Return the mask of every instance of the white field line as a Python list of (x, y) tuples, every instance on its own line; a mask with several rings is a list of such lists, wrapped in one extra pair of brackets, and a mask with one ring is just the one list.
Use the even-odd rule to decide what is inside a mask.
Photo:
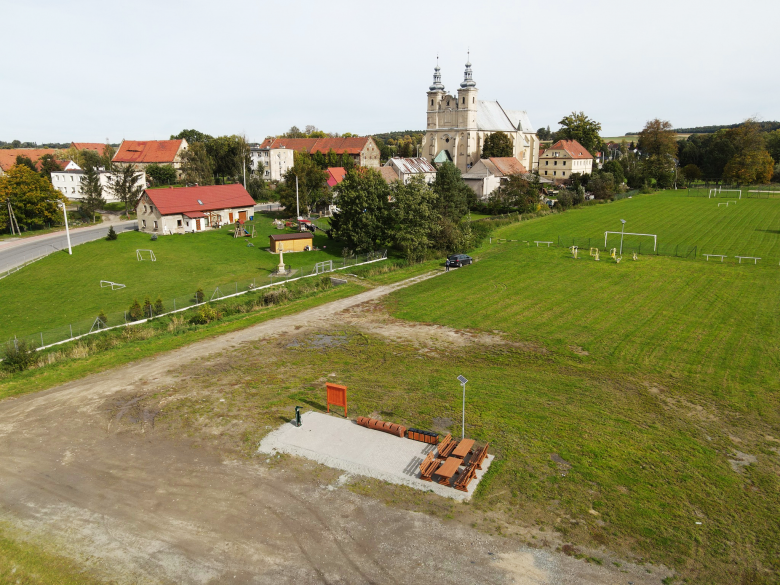
[[(57, 342), (36, 348), (36, 351), (38, 351), (80, 339), (87, 336), (106, 331), (145, 323), (153, 319), (185, 311), (189, 310), (196, 307), (213, 301), (205, 301), (184, 308), (171, 311), (149, 318), (105, 328), (73, 337)], [(249, 293), (288, 283), (318, 275), (315, 273), (290, 279), (267, 285), (256, 287), (248, 290), (219, 297), (216, 301), (239, 296)], [(385, 257), (357, 264), (335, 268), (333, 272), (347, 268), (351, 268), (377, 262), (388, 259)]]

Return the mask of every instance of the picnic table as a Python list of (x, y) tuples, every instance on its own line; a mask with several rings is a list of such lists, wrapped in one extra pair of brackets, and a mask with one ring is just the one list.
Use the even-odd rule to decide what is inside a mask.
[(471, 439), (464, 439), (459, 442), (457, 446), (451, 454), (451, 456), (457, 458), (462, 459), (470, 453), (475, 441)]
[(449, 485), (451, 477), (457, 473), (458, 473), (458, 469), (462, 462), (462, 460), (455, 457), (449, 457), (434, 473), (440, 477), (439, 483), (443, 485)]

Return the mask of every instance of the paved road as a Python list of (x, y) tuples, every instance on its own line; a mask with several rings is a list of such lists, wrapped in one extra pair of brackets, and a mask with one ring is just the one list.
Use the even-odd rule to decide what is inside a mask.
[[(0, 242), (0, 274), (27, 261), (60, 250), (67, 250), (67, 243), (65, 231), (27, 238), (6, 238)], [(136, 226), (136, 220), (120, 222), (105, 223), (95, 227), (79, 228), (70, 231), (72, 247), (107, 236), (109, 225), (114, 225), (115, 232), (133, 231)]]

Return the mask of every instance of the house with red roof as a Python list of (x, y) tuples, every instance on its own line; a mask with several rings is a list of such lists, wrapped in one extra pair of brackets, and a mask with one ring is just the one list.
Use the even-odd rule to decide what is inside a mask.
[(146, 141), (124, 140), (112, 160), (115, 166), (121, 167), (134, 165), (140, 171), (151, 164), (166, 165), (172, 165), (175, 169), (179, 170), (181, 166), (181, 153), (189, 147), (185, 139), (172, 140)]
[(75, 148), (77, 150), (90, 150), (95, 152), (99, 155), (103, 156), (103, 151), (108, 144), (102, 143), (76, 142), (71, 142), (71, 148)]
[(347, 172), (343, 167), (328, 167), (325, 172), (326, 172), (328, 176), (327, 183), (330, 188), (334, 187), (344, 180), (346, 176)]
[(276, 181), (281, 180), (285, 169), (294, 164), (291, 152), (305, 152), (309, 154), (320, 153), (326, 155), (332, 150), (336, 155), (347, 154), (351, 156), (356, 166), (379, 168), (380, 164), (380, 152), (373, 138), (369, 137), (311, 138), (269, 138), (259, 145), (257, 150), (259, 162), (262, 162), (269, 174), (265, 178)]
[(529, 177), (529, 172), (521, 162), (516, 157), (493, 157), (486, 159), (481, 159), (461, 176), (464, 181), (476, 194), (479, 199), (485, 199), (513, 175), (520, 175), (524, 177)]
[(554, 182), (564, 182), (569, 180), (572, 173), (591, 174), (593, 166), (594, 157), (577, 140), (560, 140), (541, 153), (539, 159), (539, 171), (540, 177), (552, 180)]
[(238, 184), (154, 189), (147, 189), (140, 198), (136, 208), (139, 231), (167, 235), (203, 231), (210, 228), (215, 229), (227, 224), (247, 221), (253, 219), (255, 202), (242, 185)]
[(58, 150), (43, 148), (38, 149), (34, 148), (19, 148), (17, 149), (0, 149), (0, 177), (16, 164), (16, 160), (17, 156), (27, 157), (40, 169), (39, 161), (45, 154), (55, 155)]

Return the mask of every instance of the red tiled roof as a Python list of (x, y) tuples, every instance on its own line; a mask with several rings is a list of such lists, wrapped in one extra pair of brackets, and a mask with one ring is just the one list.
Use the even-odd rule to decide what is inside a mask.
[(548, 150), (564, 150), (574, 159), (592, 159), (593, 157), (577, 140), (560, 140), (551, 146)]
[(350, 137), (348, 138), (300, 138), (296, 139), (286, 138), (270, 138), (265, 140), (260, 146), (261, 149), (266, 148), (286, 148), (301, 152), (313, 153), (318, 152), (325, 154), (332, 150), (337, 154), (358, 154), (373, 140), (369, 137)]
[(16, 164), (16, 157), (20, 155), (28, 157), (35, 163), (45, 154), (50, 154), (54, 155), (56, 151), (55, 149), (45, 149), (22, 148), (18, 149), (0, 149), (0, 167), (3, 171), (7, 171)]
[(515, 157), (491, 157), (490, 160), (502, 174), (506, 176), (516, 174), (527, 174), (528, 172), (522, 163)]
[(113, 159), (113, 162), (128, 163), (173, 163), (179, 150), (182, 145), (183, 140), (139, 141), (124, 140)]
[(95, 143), (81, 142), (77, 143), (72, 141), (71, 146), (79, 150), (90, 150), (95, 151), (99, 154), (102, 155), (104, 149), (107, 144), (99, 143)]
[(184, 212), (183, 215), (192, 219), (206, 217), (206, 216), (203, 212), (197, 211), (187, 211), (189, 212)]
[(347, 174), (346, 170), (342, 167), (330, 167), (325, 170), (328, 174), (327, 182), (328, 186), (333, 187), (343, 181)]
[(159, 210), (162, 215), (184, 213), (212, 211), (233, 208), (254, 207), (254, 201), (247, 191), (239, 184), (230, 185), (187, 187), (167, 189), (149, 189), (145, 191), (146, 195)]

